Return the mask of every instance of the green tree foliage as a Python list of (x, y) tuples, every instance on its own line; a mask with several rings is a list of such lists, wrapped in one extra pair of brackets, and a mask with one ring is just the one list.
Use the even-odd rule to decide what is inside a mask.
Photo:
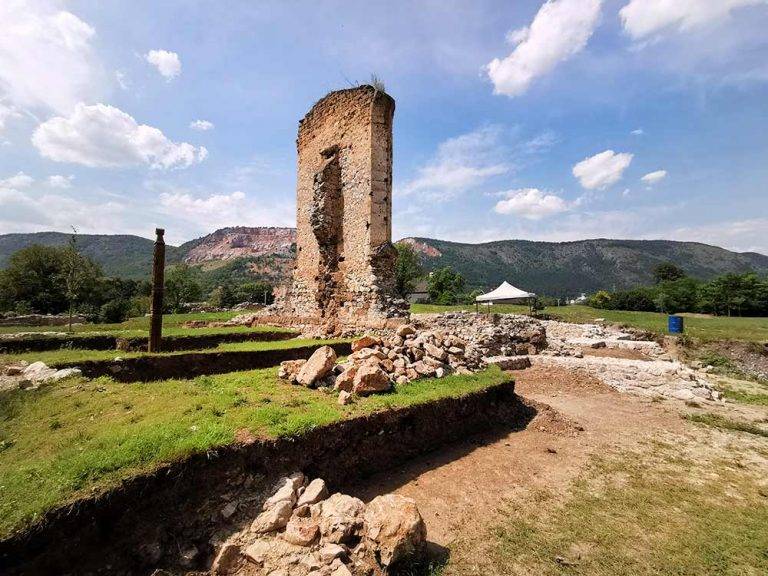
[(215, 288), (211, 293), (208, 300), (211, 305), (220, 308), (229, 308), (238, 303), (235, 292), (231, 283), (227, 282)]
[(642, 287), (627, 291), (609, 292), (601, 291), (589, 298), (588, 305), (598, 308), (637, 311), (657, 311), (667, 313), (690, 312), (704, 312), (719, 315), (731, 315), (764, 316), (768, 315), (768, 279), (762, 278), (753, 273), (725, 274), (705, 283), (686, 277), (670, 280), (662, 281), (651, 287)]
[(273, 288), (268, 282), (245, 282), (234, 287), (235, 300), (235, 304), (245, 302), (249, 302), (265, 304), (270, 304), (274, 301), (273, 293)]
[(166, 270), (164, 286), (165, 291), (164, 298), (164, 306), (166, 310), (175, 313), (183, 312), (186, 304), (200, 300), (202, 296), (202, 288), (198, 277), (200, 272), (196, 269), (184, 263), (170, 267)]
[(395, 278), (396, 282), (395, 287), (396, 293), (402, 298), (407, 298), (415, 289), (417, 280), (423, 275), (423, 272), (416, 252), (410, 244), (401, 243), (396, 245), (397, 253), (397, 258), (395, 270)]
[(428, 281), (428, 291), (431, 303), (442, 305), (452, 305), (458, 303), (461, 299), (464, 290), (465, 282), (463, 276), (449, 267), (434, 270), (429, 276)]
[(675, 281), (684, 278), (686, 275), (682, 268), (670, 262), (666, 262), (658, 265), (654, 268), (653, 273), (654, 281), (658, 284), (662, 282)]

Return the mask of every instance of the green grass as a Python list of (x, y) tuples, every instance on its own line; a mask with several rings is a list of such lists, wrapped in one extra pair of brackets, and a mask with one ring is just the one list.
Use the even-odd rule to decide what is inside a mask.
[[(182, 324), (188, 321), (196, 320), (215, 321), (226, 321), (241, 313), (239, 312), (227, 312), (175, 314), (165, 315), (163, 321), (163, 334), (167, 336), (184, 335), (202, 335), (239, 332), (262, 331), (287, 331), (286, 329), (269, 326), (258, 326), (253, 328), (245, 326), (198, 328), (183, 328)], [(147, 336), (149, 328), (149, 317), (143, 316), (129, 319), (122, 323), (110, 324), (95, 324), (91, 323), (73, 326), (74, 336), (80, 335), (107, 334), (123, 337), (138, 336)], [(7, 334), (23, 332), (67, 332), (68, 326), (0, 326), (0, 334)]]
[[(726, 317), (712, 317), (686, 316), (685, 320), (685, 334), (703, 341), (736, 340), (762, 342), (768, 341), (768, 318)], [(601, 317), (611, 324), (626, 325), (662, 334), (667, 333), (667, 315), (653, 312), (636, 312), (595, 309), (587, 306), (573, 305), (574, 306), (548, 307), (543, 312), (568, 322), (590, 323)], [(474, 306), (467, 305), (453, 306), (440, 306), (415, 304), (411, 306), (411, 312), (420, 313), (465, 310), (474, 310)], [(491, 307), (492, 312), (522, 314), (527, 313), (527, 307), (512, 305), (499, 305)]]
[(719, 415), (711, 413), (703, 413), (701, 414), (687, 414), (684, 416), (687, 420), (724, 430), (743, 432), (759, 436), (768, 437), (768, 431), (752, 423), (732, 419)]
[(33, 391), (13, 391), (0, 394), (0, 537), (33, 522), (48, 509), (116, 485), (125, 478), (151, 470), (162, 464), (233, 442), (236, 430), (246, 429), (258, 437), (273, 437), (298, 434), (311, 428), (379, 410), (416, 404), (439, 398), (460, 396), (507, 380), (508, 376), (496, 368), (468, 376), (450, 376), (439, 380), (425, 379), (397, 387), (393, 393), (363, 398), (348, 406), (338, 406), (335, 395), (288, 384), (278, 379), (274, 368), (181, 380), (172, 380), (150, 383), (121, 384), (107, 378), (88, 380), (74, 378)]
[[(562, 502), (555, 493), (539, 492), (533, 503), (510, 505), (491, 536), (491, 561), (493, 568), (484, 573), (512, 575), (575, 575), (608, 576), (627, 574), (642, 576), (755, 575), (768, 573), (768, 507), (754, 477), (724, 462), (709, 462), (705, 465), (681, 456), (674, 446), (666, 445), (661, 454), (630, 453), (594, 459), (585, 474), (575, 483)], [(476, 573), (459, 567), (453, 573)]]
[[(123, 358), (132, 358), (150, 355), (146, 352), (125, 352), (110, 350), (66, 349), (37, 352), (30, 352), (15, 354), (0, 354), (0, 365), (7, 364), (23, 360), (28, 362), (41, 361), (49, 365), (65, 363), (80, 362), (88, 360), (112, 360), (118, 357)], [(320, 340), (310, 339), (290, 339), (288, 340), (264, 341), (250, 341), (234, 343), (223, 343), (214, 348), (199, 350), (187, 350), (154, 354), (152, 355), (175, 355), (189, 353), (213, 353), (225, 351), (252, 351), (275, 350), (314, 345), (323, 343), (328, 344), (349, 341), (345, 339)]]
[(721, 386), (719, 389), (723, 397), (738, 403), (762, 406), (768, 406), (768, 393), (763, 394), (747, 392)]

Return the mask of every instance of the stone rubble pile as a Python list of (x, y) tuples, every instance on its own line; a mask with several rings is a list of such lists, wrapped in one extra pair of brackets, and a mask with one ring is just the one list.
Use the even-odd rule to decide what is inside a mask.
[(229, 537), (219, 550), (211, 568), (211, 574), (218, 576), (244, 576), (259, 575), (282, 576), (382, 576), (393, 567), (419, 559), (426, 549), (426, 528), (414, 500), (390, 493), (377, 497), (367, 504), (351, 496), (339, 493), (329, 494), (323, 479), (309, 480), (299, 472), (279, 480), (274, 492), (264, 503), (263, 510), (247, 528)]
[(44, 363), (40, 361), (30, 364), (25, 361), (18, 361), (20, 362), (5, 366), (2, 371), (3, 381), (2, 389), (7, 389), (15, 387), (24, 390), (33, 390), (38, 388), (42, 384), (58, 381), (68, 377), (81, 375), (81, 371), (77, 368), (56, 369), (49, 367)]
[(346, 405), (352, 394), (365, 395), (391, 390), (393, 384), (401, 385), (423, 377), (440, 378), (453, 373), (466, 374), (479, 370), (490, 364), (497, 364), (506, 369), (524, 367), (522, 360), (511, 363), (510, 356), (537, 353), (546, 342), (544, 330), (536, 320), (520, 317), (485, 320), (471, 314), (469, 323), (463, 320), (464, 314), (445, 314), (417, 320), (421, 330), (409, 324), (400, 325), (394, 332), (384, 332), (380, 335), (366, 335), (352, 342), (352, 352), (345, 363), (336, 364), (336, 353), (329, 347), (321, 347), (307, 360), (294, 360), (281, 363), (278, 375), (294, 383), (310, 387), (331, 388), (339, 392), (339, 402)]

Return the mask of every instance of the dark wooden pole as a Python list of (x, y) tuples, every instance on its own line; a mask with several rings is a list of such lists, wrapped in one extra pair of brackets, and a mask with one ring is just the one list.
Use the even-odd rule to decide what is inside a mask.
[(156, 240), (154, 245), (153, 262), (153, 273), (151, 313), (150, 323), (149, 352), (153, 353), (160, 352), (161, 348), (164, 283), (165, 249), (165, 245), (163, 237), (164, 233), (164, 229), (157, 228), (156, 231)]

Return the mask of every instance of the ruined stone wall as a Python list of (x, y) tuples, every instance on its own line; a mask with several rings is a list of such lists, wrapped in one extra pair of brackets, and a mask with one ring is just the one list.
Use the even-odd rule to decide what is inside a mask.
[(368, 85), (332, 93), (316, 103), (300, 123), (297, 142), (298, 160), (297, 191), (297, 254), (292, 286), (279, 306), (281, 314), (296, 318), (297, 322), (338, 328), (351, 326), (374, 327), (385, 325), (387, 319), (407, 315), (405, 304), (394, 300), (394, 267), (396, 252), (391, 242), (392, 126), (395, 103), (390, 96)]

